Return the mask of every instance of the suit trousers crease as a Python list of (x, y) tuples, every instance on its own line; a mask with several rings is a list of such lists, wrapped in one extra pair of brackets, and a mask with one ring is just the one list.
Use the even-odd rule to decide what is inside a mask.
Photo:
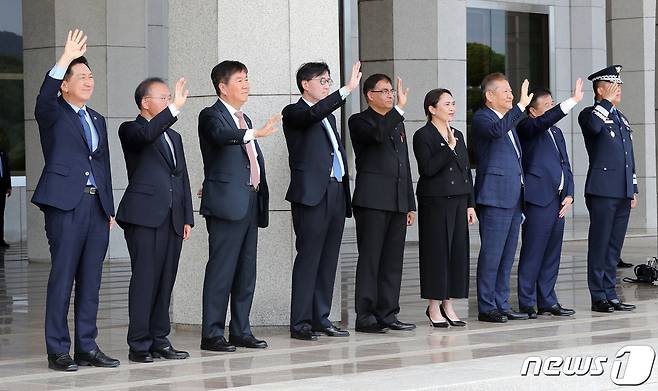
[(256, 278), (258, 227), (258, 221), (257, 192), (250, 192), (247, 213), (241, 220), (231, 221), (210, 216), (205, 217), (209, 238), (209, 259), (206, 267), (203, 290), (202, 338), (212, 338), (224, 336), (226, 316), (230, 298), (231, 319), (229, 325), (229, 335), (239, 337), (252, 335), (249, 318), (255, 290)]
[(48, 281), (46, 303), (45, 332), (47, 353), (52, 354), (69, 352), (71, 343), (67, 319), (72, 288), (75, 281), (75, 292), (74, 296), (75, 352), (87, 352), (97, 348), (95, 341), (98, 332), (96, 324), (103, 262), (109, 241), (109, 221), (102, 208), (99, 198), (95, 195), (83, 194), (80, 202), (74, 209), (66, 211), (51, 207), (44, 208), (45, 228), (51, 255), (51, 268)]
[(467, 298), (469, 287), (469, 240), (467, 212), (468, 195), (446, 196), (423, 196), (419, 197), (419, 211), (418, 215), (419, 233), (419, 270), (421, 289), (421, 297), (425, 299), (443, 300), (453, 298)]
[(353, 210), (355, 219), (358, 251), (358, 257), (356, 273), (355, 296), (356, 323), (361, 326), (366, 326), (378, 323), (389, 324), (395, 322), (399, 311), (399, 298), (403, 264), (403, 260), (406, 232), (406, 213), (379, 210), (354, 206)]
[(345, 221), (346, 209), (345, 195), (342, 183), (330, 180), (323, 198), (317, 205), (309, 206), (296, 203), (291, 204), (293, 225), (296, 236), (296, 244), (297, 255), (293, 266), (291, 303), (290, 330), (298, 331), (309, 326), (315, 328), (329, 327), (331, 323), (328, 318), (330, 313), (338, 259)]
[(588, 237), (588, 251), (587, 255), (588, 277), (588, 284), (592, 302), (603, 300), (614, 300), (618, 298), (615, 288), (616, 281), (617, 263), (621, 253), (630, 216), (630, 198), (615, 198), (595, 196), (586, 194), (586, 204), (590, 218), (590, 223)]
[(182, 245), (182, 237), (177, 235), (172, 224), (171, 210), (160, 227), (154, 228), (135, 225), (127, 226), (124, 232), (131, 260), (131, 268), (132, 272), (129, 289), (129, 324), (127, 340), (131, 350), (142, 352), (169, 346), (170, 321), (169, 312), (172, 291), (175, 282)]
[(532, 307), (536, 305), (540, 308), (548, 308), (558, 303), (555, 287), (559, 271), (561, 250), (564, 231), (565, 219), (558, 216), (561, 206), (560, 196), (556, 194), (553, 200), (546, 207), (527, 203), (524, 212), (526, 219), (522, 227), (522, 242), (518, 270), (518, 298), (520, 307)]
[(521, 221), (521, 199), (513, 208), (503, 208), (481, 205), (477, 206), (476, 211), (478, 215), (481, 244), (477, 267), (477, 282), (478, 310), (482, 313), (495, 310), (506, 311), (512, 309), (509, 303), (511, 271), (514, 261)]

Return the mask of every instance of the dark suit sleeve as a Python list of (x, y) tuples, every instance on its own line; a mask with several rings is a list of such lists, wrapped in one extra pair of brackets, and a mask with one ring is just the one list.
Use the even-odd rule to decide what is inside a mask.
[[(184, 205), (184, 224), (188, 224), (193, 227), (194, 225), (194, 217), (191, 196), (191, 190), (185, 155), (184, 148), (181, 148), (182, 154), (181, 158), (186, 168), (183, 173), (183, 189), (184, 197), (183, 201)], [(182, 140), (180, 140), (181, 144), (182, 146)]]
[(473, 120), (472, 129), (475, 137), (487, 140), (496, 139), (505, 136), (509, 130), (511, 130), (519, 120), (526, 116), (516, 104), (515, 106), (505, 114), (502, 119), (495, 118), (484, 115), (474, 116)]
[(124, 122), (119, 129), (119, 137), (123, 147), (128, 150), (138, 152), (146, 146), (152, 143), (156, 140), (173, 124), (178, 120), (173, 116), (169, 108), (166, 108), (143, 126), (136, 121)]
[(519, 138), (523, 138), (528, 139), (544, 132), (560, 120), (566, 116), (559, 105), (555, 105), (554, 107), (547, 111), (542, 115), (538, 117), (532, 117), (528, 116), (522, 119), (518, 124), (516, 128)]
[[(113, 198), (113, 189), (111, 171), (111, 166), (110, 162), (111, 160), (109, 147), (107, 150), (106, 169), (107, 174), (106, 183), (106, 189), (109, 189), (109, 201), (111, 210), (110, 211), (110, 216), (113, 217), (115, 216), (115, 210)], [(101, 116), (102, 120), (102, 123), (105, 128), (105, 133), (104, 131), (105, 137), (105, 145), (109, 145), (107, 138), (107, 127), (105, 118)]]
[(427, 140), (426, 133), (427, 135), (426, 128), (422, 128), (414, 134), (413, 141), (413, 148), (417, 163), (420, 175), (430, 177), (435, 175), (448, 164), (456, 159), (455, 153), (448, 147), (442, 148), (437, 154), (432, 154), (429, 141)]
[(199, 134), (204, 136), (205, 140), (209, 141), (217, 145), (235, 145), (244, 143), (244, 136), (247, 130), (248, 129), (236, 129), (227, 124), (220, 118), (219, 114), (212, 109), (206, 107), (199, 115), (198, 128)]
[(13, 189), (12, 188), (11, 183), (11, 174), (10, 165), (9, 161), (8, 154), (5, 153), (3, 156), (4, 158), (2, 162), (5, 172), (5, 176), (4, 174), (3, 179), (5, 182), (5, 188), (9, 190)]
[[(565, 182), (564, 186), (566, 196), (571, 196), (575, 200), (574, 194), (575, 192), (575, 186), (573, 176), (573, 174), (570, 163), (568, 153), (564, 157), (566, 165), (567, 171), (564, 178)], [(561, 144), (565, 147), (566, 152), (566, 142), (562, 130), (557, 133), (561, 140)]]
[(404, 117), (394, 108), (388, 112), (385, 116), (380, 116), (374, 117), (365, 113), (359, 113), (350, 117), (348, 123), (351, 139), (362, 144), (376, 144), (381, 143), (389, 137), (395, 129), (398, 124), (404, 121)]
[(62, 111), (58, 101), (58, 92), (63, 80), (54, 79), (46, 73), (46, 75), (40, 89), (36, 100), (35, 111), (35, 117), (40, 126), (40, 130), (50, 129), (57, 120)]
[(318, 102), (310, 107), (304, 104), (292, 104), (285, 107), (282, 113), (284, 123), (297, 129), (302, 130), (308, 129), (311, 124), (319, 122), (341, 106), (344, 102), (340, 94), (340, 90), (338, 90)]
[(584, 109), (579, 115), (578, 121), (584, 136), (595, 136), (599, 134), (605, 126), (605, 121), (602, 117), (607, 117), (606, 111), (609, 113), (613, 106), (611, 102), (604, 99), (595, 106)]

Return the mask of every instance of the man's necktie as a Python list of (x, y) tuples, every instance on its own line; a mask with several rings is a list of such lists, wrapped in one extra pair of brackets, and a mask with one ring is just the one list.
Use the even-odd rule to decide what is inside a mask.
[[(254, 141), (250, 141), (245, 147), (248, 157), (250, 164), (250, 178), (251, 184), (254, 188), (258, 188), (260, 181), (260, 173), (258, 167), (257, 160), (255, 154), (254, 147), (250, 144)], [(243, 111), (236, 111), (234, 115), (239, 119), (239, 125), (240, 129), (247, 129), (248, 127), (245, 120)]]
[(172, 168), (175, 168), (175, 162), (174, 160), (172, 151), (170, 146), (166, 139), (165, 134), (164, 132), (160, 137), (160, 140), (165, 151), (166, 157), (168, 162)]
[(328, 120), (326, 118), (321, 122), (325, 128), (327, 132), (332, 145), (333, 150), (333, 155), (332, 168), (334, 176), (338, 182), (342, 182), (342, 179), (344, 175), (340, 160), (340, 154), (338, 146), (338, 140), (335, 136)]
[[(86, 112), (83, 108), (78, 111), (78, 115), (82, 126), (83, 127), (85, 139), (89, 149), (90, 153), (93, 152), (92, 132), (90, 127), (86, 119)], [(88, 180), (88, 184), (96, 186), (95, 179), (93, 173), (90, 168)]]

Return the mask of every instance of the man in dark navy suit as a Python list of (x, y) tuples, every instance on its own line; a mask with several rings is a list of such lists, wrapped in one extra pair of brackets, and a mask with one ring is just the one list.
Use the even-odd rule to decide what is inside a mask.
[[(109, 241), (109, 230), (114, 220), (114, 210), (106, 125), (104, 117), (86, 106), (93, 93), (94, 79), (85, 57), (87, 37), (79, 30), (69, 31), (63, 54), (45, 78), (36, 101), (35, 116), (38, 123), (45, 165), (31, 201), (44, 212), (46, 233), (51, 253), (51, 268), (47, 290), (45, 330), (49, 367), (56, 370), (74, 371), (81, 365), (116, 367), (120, 361), (106, 356), (96, 344), (97, 329), (96, 324), (102, 268)], [(70, 342), (67, 318), (72, 286), (75, 280), (75, 361), (69, 356)]]
[(332, 81), (327, 63), (312, 62), (301, 65), (296, 74), (297, 85), (302, 96), (298, 102), (286, 106), (283, 111), (283, 125), (289, 156), (291, 179), (285, 199), (290, 201), (295, 234), (297, 255), (293, 266), (290, 329), (292, 338), (304, 340), (316, 340), (318, 334), (336, 337), (349, 336), (348, 332), (333, 325), (329, 319), (339, 251), (346, 217), (351, 217), (352, 211), (351, 206), (346, 152), (338, 130), (335, 117), (332, 113), (342, 105), (349, 93), (359, 86), (361, 75), (359, 62), (353, 65), (351, 77), (346, 85), (333, 93), (329, 94)]
[(4, 239), (4, 214), (7, 197), (10, 197), (12, 192), (11, 181), (11, 176), (8, 155), (4, 150), (0, 150), (0, 248), (8, 248), (9, 244)]
[(167, 337), (170, 331), (169, 307), (183, 241), (188, 239), (194, 223), (189, 180), (181, 135), (171, 128), (186, 100), (185, 80), (181, 78), (177, 83), (173, 102), (167, 84), (161, 78), (149, 78), (139, 84), (135, 92), (135, 101), (141, 112), (135, 120), (122, 123), (118, 130), (128, 173), (128, 185), (118, 208), (116, 220), (123, 229), (131, 259), (132, 272), (129, 289), (129, 323), (127, 339), (130, 348), (129, 359), (135, 362), (153, 362), (153, 358), (186, 359), (190, 354), (174, 349)]
[(595, 94), (595, 104), (582, 110), (578, 119), (583, 135), (589, 159), (589, 165), (585, 187), (585, 198), (590, 217), (590, 224), (588, 236), (588, 283), (592, 303), (591, 310), (598, 312), (629, 311), (635, 309), (634, 305), (621, 302), (615, 290), (616, 278), (616, 268), (623, 244), (630, 215), (630, 210), (636, 206), (638, 190), (632, 141), (632, 133), (629, 122), (617, 107), (621, 100), (621, 65), (613, 65), (590, 75), (588, 79), (592, 81)]
[[(204, 108), (199, 115), (198, 130), (204, 167), (204, 179), (200, 212), (205, 218), (209, 236), (209, 259), (206, 266), (203, 290), (203, 304), (201, 349), (215, 351), (235, 351), (236, 347), (257, 348), (267, 348), (267, 342), (254, 337), (251, 330), (249, 318), (255, 288), (258, 228), (268, 226), (268, 191), (263, 153), (255, 139), (269, 136), (278, 130), (274, 126), (280, 119), (280, 114), (273, 115), (262, 128), (253, 129), (251, 120), (240, 110), (249, 97), (248, 69), (240, 62), (226, 60), (215, 66), (211, 73), (211, 80), (218, 96), (217, 100), (212, 106)], [(224, 331), (229, 298), (230, 296), (231, 318), (229, 328), (229, 340), (225, 340)]]
[(574, 315), (575, 311), (561, 306), (557, 299), (555, 288), (559, 268), (565, 217), (573, 201), (574, 193), (574, 183), (565, 140), (561, 130), (554, 125), (568, 114), (583, 97), (582, 80), (578, 79), (572, 96), (555, 107), (550, 91), (543, 88), (533, 89), (533, 97), (527, 109), (529, 117), (520, 121), (516, 127), (523, 151), (523, 162), (525, 185), (525, 203), (524, 214), (526, 218), (522, 228), (522, 243), (518, 268), (518, 294), (520, 311), (528, 314), (530, 318), (537, 318), (536, 304), (539, 314), (552, 314), (558, 316)]
[(514, 259), (522, 216), (523, 188), (522, 150), (515, 128), (518, 121), (525, 117), (524, 111), (533, 96), (528, 94), (528, 80), (523, 81), (519, 103), (514, 106), (512, 90), (505, 76), (499, 72), (485, 76), (481, 86), (485, 106), (474, 114), (472, 120), (472, 132), (477, 164), (475, 186), (476, 212), (480, 221), (479, 229), (481, 241), (477, 270), (478, 319), (482, 321), (503, 323), (510, 319), (528, 319), (528, 314), (513, 311), (508, 301), (510, 293), (510, 275)]
[[(365, 111), (352, 115), (348, 122), (354, 149), (357, 170), (354, 195), (352, 202), (356, 226), (357, 242), (359, 254), (357, 266), (355, 290), (356, 332), (382, 333), (389, 329), (398, 330), (413, 330), (416, 325), (399, 321), (396, 315), (400, 312), (399, 297), (403, 266), (403, 258), (407, 226), (414, 223), (416, 206), (409, 162), (406, 132), (404, 126), (403, 109), (407, 102), (408, 89), (402, 89), (401, 78), (397, 83), (397, 91), (393, 88), (391, 79), (383, 74), (374, 74), (366, 79), (363, 86), (363, 92), (369, 107)], [(397, 104), (393, 105), (397, 94)]]

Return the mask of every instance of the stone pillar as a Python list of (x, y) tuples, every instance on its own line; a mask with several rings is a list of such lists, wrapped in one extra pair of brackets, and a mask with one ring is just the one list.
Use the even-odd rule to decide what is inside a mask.
[[(443, 87), (451, 90), (459, 106), (454, 126), (466, 133), (466, 26), (466, 0), (419, 0), (399, 1), (391, 0), (373, 1), (359, 0), (359, 36), (360, 58), (363, 63), (364, 79), (375, 73), (384, 73), (394, 78), (399, 76), (410, 90), (408, 102), (405, 108), (405, 123), (414, 185), (418, 179), (418, 172), (411, 141), (416, 130), (426, 123), (423, 106), (423, 100), (426, 93), (433, 88)], [(417, 223), (408, 230), (407, 241), (417, 241)], [(367, 105), (362, 100), (362, 108)]]
[[(191, 95), (175, 127), (183, 136), (193, 194), (201, 187), (203, 179), (202, 162), (197, 131), (197, 115), (203, 108), (213, 104), (217, 98), (210, 79), (211, 69), (222, 60), (233, 59), (241, 61), (248, 67), (251, 86), (251, 95), (244, 109), (256, 126), (261, 126), (269, 116), (282, 110), (284, 106), (299, 99), (295, 78), (296, 69), (304, 62), (324, 60), (330, 65), (333, 80), (340, 81), (339, 36), (339, 8), (337, 2), (328, 0), (314, 1), (312, 8), (303, 0), (266, 1), (196, 0), (169, 0), (169, 76), (172, 81), (181, 76), (186, 77)], [(292, 266), (295, 254), (290, 205), (284, 198), (289, 181), (288, 156), (282, 129), (279, 133), (259, 141), (265, 158), (270, 196), (270, 223), (268, 228), (259, 230), (257, 279), (255, 296), (251, 314), (252, 325), (287, 325), (289, 321)], [(203, 278), (208, 255), (207, 233), (204, 220), (198, 213), (200, 200), (193, 196), (196, 225), (189, 241), (184, 243), (177, 280), (173, 295), (173, 322), (180, 324), (201, 324)], [(334, 291), (332, 319), (340, 319), (340, 284)]]
[(608, 40), (608, 53), (607, 58), (609, 64), (620, 64), (624, 66), (621, 76), (624, 81), (620, 109), (628, 117), (631, 124), (637, 176), (640, 194), (637, 208), (632, 211), (629, 228), (656, 228), (656, 156), (655, 133), (655, 62), (656, 2), (652, 0), (638, 0), (621, 2), (606, 0), (606, 29)]
[[(89, 36), (89, 43), (86, 55), (95, 77), (95, 90), (89, 105), (106, 117), (110, 150), (115, 204), (117, 205), (127, 184), (126, 169), (117, 133), (120, 122), (136, 117), (137, 109), (132, 98), (135, 87), (146, 75), (146, 45), (147, 25), (146, 18), (147, 0), (95, 0), (91, 1), (73, 0), (48, 0), (39, 2), (23, 1), (24, 50), (25, 128), (27, 189), (28, 253), (30, 260), (46, 260), (50, 258), (44, 231), (43, 214), (29, 202), (38, 181), (43, 165), (43, 157), (39, 140), (38, 126), (34, 118), (34, 107), (38, 90), (45, 75), (61, 54), (67, 33), (72, 28), (79, 27)], [(122, 230), (117, 228), (111, 231), (108, 258), (124, 258), (128, 257)]]

